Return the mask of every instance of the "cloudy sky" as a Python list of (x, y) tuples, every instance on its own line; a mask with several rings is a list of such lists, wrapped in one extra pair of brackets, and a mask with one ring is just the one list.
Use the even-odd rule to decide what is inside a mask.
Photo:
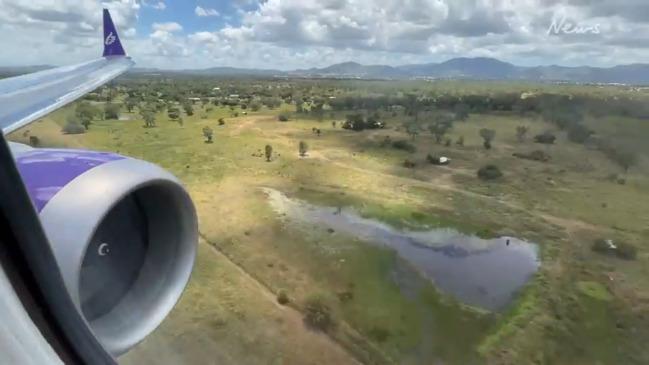
[(632, 63), (649, 63), (649, 1), (645, 0), (284, 0), (114, 0), (105, 2), (90, 0), (0, 0), (0, 26), (3, 50), (0, 54), (0, 65), (65, 64), (97, 57), (101, 47), (101, 7), (109, 8), (120, 31), (124, 45), (141, 67), (182, 68), (198, 68), (222, 66), (286, 69), (320, 67), (344, 61), (395, 65), (443, 61), (455, 57), (492, 57), (521, 65), (549, 64), (607, 66)]

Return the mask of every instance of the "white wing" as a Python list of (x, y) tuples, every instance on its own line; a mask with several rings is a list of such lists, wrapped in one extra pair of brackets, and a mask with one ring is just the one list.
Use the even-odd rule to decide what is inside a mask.
[(7, 134), (71, 102), (76, 100), (120, 75), (135, 64), (130, 58), (123, 56), (108, 57), (72, 66), (62, 67), (7, 79), (0, 80), (0, 126), (3, 133)]
[(92, 61), (76, 65), (57, 68), (7, 79), (0, 80), (0, 128), (3, 134), (7, 134), (71, 102), (76, 100), (125, 72), (134, 65), (133, 61), (126, 55), (108, 10), (104, 9), (103, 13), (104, 29), (104, 50), (102, 58)]

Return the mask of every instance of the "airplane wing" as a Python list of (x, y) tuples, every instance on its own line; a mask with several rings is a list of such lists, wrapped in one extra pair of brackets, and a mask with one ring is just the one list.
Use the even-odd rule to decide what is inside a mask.
[(104, 9), (103, 15), (104, 27), (104, 46), (103, 57), (95, 60), (75, 65), (62, 67), (6, 79), (0, 80), (0, 128), (5, 135), (30, 123), (65, 105), (78, 99), (127, 71), (135, 64), (125, 53), (115, 27), (108, 11)]
[[(176, 304), (189, 280), (195, 259), (198, 240), (198, 229), (196, 211), (190, 196), (180, 182), (168, 172), (153, 164), (113, 153), (82, 150), (37, 148), (5, 142), (4, 134), (19, 128), (80, 97), (121, 74), (134, 64), (126, 55), (109, 14), (104, 9), (104, 50), (102, 58), (82, 64), (50, 70), (0, 81), (0, 225), (0, 329), (12, 329), (9, 337), (0, 330), (0, 364), (57, 363), (46, 356), (59, 356), (64, 364), (116, 364), (112, 357), (121, 355), (141, 341), (160, 324)], [(38, 328), (24, 324), (33, 317)], [(23, 301), (26, 290), (34, 295)], [(48, 343), (56, 352), (48, 351)], [(42, 341), (40, 329), (47, 342)]]

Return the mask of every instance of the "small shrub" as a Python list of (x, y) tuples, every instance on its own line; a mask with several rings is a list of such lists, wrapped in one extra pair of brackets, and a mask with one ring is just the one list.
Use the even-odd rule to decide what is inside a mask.
[(637, 248), (630, 244), (623, 242), (613, 242), (612, 240), (598, 239), (594, 241), (592, 246), (592, 250), (601, 254), (615, 256), (621, 259), (628, 260), (634, 260), (637, 256)]
[(40, 139), (36, 136), (29, 136), (29, 145), (33, 147), (39, 147), (40, 145)]
[(594, 133), (593, 131), (581, 124), (574, 124), (569, 127), (567, 136), (570, 141), (581, 144), (585, 143)]
[(485, 180), (495, 180), (500, 178), (503, 177), (503, 173), (501, 171), (497, 166), (493, 165), (488, 165), (483, 167), (478, 170), (477, 175), (480, 179)]
[(290, 301), (290, 300), (287, 293), (283, 290), (280, 290), (277, 296), (277, 300), (279, 304), (283, 305), (287, 305)]
[(218, 121), (218, 125), (221, 126), (225, 125), (225, 122), (223, 118), (219, 118)]
[(537, 143), (544, 144), (554, 144), (556, 140), (556, 136), (553, 133), (549, 132), (545, 132), (542, 134), (538, 135), (534, 137), (534, 141)]
[(393, 148), (406, 151), (412, 153), (416, 152), (416, 147), (407, 141), (403, 140), (397, 140), (399, 141), (394, 141), (392, 144)]
[(537, 150), (530, 153), (514, 153), (513, 156), (518, 158), (531, 160), (536, 161), (544, 162), (548, 162), (551, 158), (548, 154), (540, 150)]
[(390, 331), (382, 327), (376, 326), (374, 326), (374, 327), (370, 329), (368, 335), (374, 340), (380, 343), (385, 342), (390, 336)]
[(287, 122), (289, 120), (288, 116), (284, 114), (280, 114), (278, 117), (278, 120), (281, 122)]
[(636, 259), (637, 255), (637, 248), (634, 246), (623, 242), (618, 244), (617, 256), (620, 258), (627, 260), (632, 260)]
[(338, 298), (340, 302), (345, 303), (351, 301), (354, 297), (354, 295), (352, 291), (342, 291), (337, 294)]
[(414, 168), (416, 167), (416, 163), (410, 160), (406, 159), (403, 164), (404, 167), (409, 168)]
[(324, 296), (318, 295), (310, 296), (306, 301), (304, 319), (307, 324), (312, 327), (324, 331), (326, 331), (334, 326), (335, 322), (333, 316), (332, 310)]
[(79, 123), (75, 121), (68, 121), (64, 127), (62, 128), (62, 132), (65, 134), (81, 134), (85, 133), (86, 129)]

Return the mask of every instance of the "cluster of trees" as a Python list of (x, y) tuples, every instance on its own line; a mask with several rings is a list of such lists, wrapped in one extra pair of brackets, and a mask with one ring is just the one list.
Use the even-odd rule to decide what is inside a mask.
[(346, 119), (342, 126), (343, 129), (345, 129), (357, 131), (361, 131), (367, 129), (380, 129), (385, 128), (385, 122), (380, 121), (380, 117), (377, 112), (371, 115), (366, 118), (360, 113), (353, 114), (347, 115)]

